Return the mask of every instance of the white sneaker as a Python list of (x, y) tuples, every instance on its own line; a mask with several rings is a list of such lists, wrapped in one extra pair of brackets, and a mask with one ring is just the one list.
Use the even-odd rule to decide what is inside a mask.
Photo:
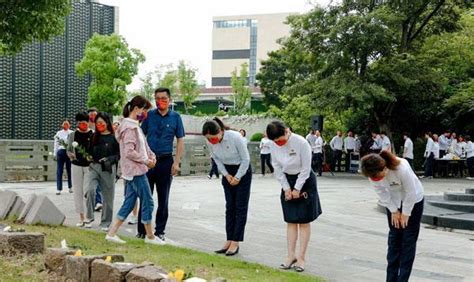
[(85, 226), (85, 222), (82, 221), (78, 223), (77, 222), (76, 227), (84, 227)]
[(88, 229), (92, 228), (92, 222), (95, 220), (89, 220), (85, 222), (84, 223), (84, 227), (86, 228), (90, 228)]
[(155, 237), (152, 239), (150, 239), (146, 236), (144, 240), (144, 242), (148, 244), (159, 245), (166, 245), (166, 242), (162, 240), (157, 236), (153, 236)]
[(128, 224), (133, 225), (137, 224), (138, 223), (138, 219), (137, 217), (132, 215), (128, 222)]
[(73, 191), (71, 187), (69, 190), (69, 193), (73, 193)]
[(117, 235), (111, 236), (107, 234), (105, 237), (105, 240), (115, 243), (121, 244), (125, 244), (127, 242), (123, 240), (118, 237)]
[(474, 177), (466, 177), (467, 180), (474, 180)]
[(101, 231), (108, 232), (109, 231), (109, 227), (101, 227)]
[(213, 177), (211, 175), (207, 175), (207, 178), (210, 179)]

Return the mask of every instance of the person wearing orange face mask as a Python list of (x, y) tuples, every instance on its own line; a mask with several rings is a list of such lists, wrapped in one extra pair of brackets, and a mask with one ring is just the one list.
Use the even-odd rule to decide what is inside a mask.
[(106, 113), (101, 112), (96, 116), (95, 123), (96, 130), (93, 135), (87, 152), (90, 156), (91, 162), (89, 169), (90, 176), (87, 181), (86, 187), (86, 216), (89, 222), (85, 224), (85, 228), (91, 228), (91, 224), (94, 219), (94, 202), (96, 187), (100, 185), (103, 198), (103, 206), (100, 227), (102, 231), (107, 231), (113, 219), (113, 206), (115, 187), (115, 180), (119, 155), (119, 145), (114, 135), (110, 116)]
[[(156, 166), (147, 173), (147, 177), (149, 182), (152, 194), (156, 188), (158, 204), (155, 220), (155, 230), (154, 234), (159, 237), (162, 241), (165, 241), (165, 231), (168, 218), (168, 204), (172, 180), (174, 176), (178, 175), (181, 158), (184, 152), (184, 141), (185, 133), (183, 123), (180, 115), (176, 112), (169, 109), (171, 101), (171, 94), (169, 89), (165, 88), (157, 88), (154, 94), (157, 108), (144, 113), (146, 115), (140, 118), (142, 122), (141, 127), (147, 139), (147, 141), (151, 149), (156, 156), (157, 160)], [(139, 217), (137, 227), (137, 237), (144, 238), (146, 232), (144, 226), (141, 222), (141, 212), (138, 212)], [(176, 137), (176, 153), (173, 158), (173, 142)]]
[(62, 182), (63, 175), (64, 165), (66, 165), (66, 169), (68, 181), (69, 192), (72, 193), (71, 166), (71, 161), (67, 155), (66, 148), (65, 144), (67, 144), (68, 137), (71, 132), (70, 127), (70, 123), (68, 120), (64, 120), (62, 124), (62, 130), (58, 131), (54, 137), (54, 150), (53, 154), (54, 158), (57, 162), (57, 188), (56, 195), (60, 195), (62, 188), (63, 183)]
[(212, 157), (216, 163), (219, 170), (222, 174), (222, 184), (224, 189), (226, 204), (226, 230), (227, 240), (222, 248), (215, 253), (233, 256), (239, 252), (239, 245), (244, 239), (244, 233), (246, 224), (252, 177), (252, 171), (250, 165), (250, 158), (246, 143), (238, 131), (229, 130), (220, 119), (215, 118), (204, 123), (202, 130), (202, 135), (207, 139), (210, 152)]
[(67, 150), (68, 155), (72, 162), (72, 184), (73, 186), (75, 210), (79, 214), (80, 220), (76, 226), (82, 227), (87, 223), (91, 220), (85, 218), (85, 206), (84, 195), (86, 181), (89, 177), (89, 166), (90, 162), (85, 154), (85, 150), (89, 147), (93, 132), (89, 127), (88, 120), (89, 122), (89, 115), (85, 112), (78, 112), (75, 118), (77, 125), (77, 129), (69, 134)]
[(387, 256), (386, 281), (392, 282), (399, 281), (409, 281), (410, 275), (415, 258), (416, 252), (416, 245), (420, 229), (420, 225), (423, 212), (424, 196), (424, 191), (423, 186), (406, 159), (399, 158), (390, 152), (383, 151), (379, 154), (371, 154), (364, 156), (361, 160), (361, 168), (362, 174), (368, 178), (379, 199), (379, 203), (386, 207), (386, 211), (389, 228)]
[[(322, 212), (317, 189), (316, 177), (311, 167), (312, 155), (311, 147), (305, 138), (292, 132), (280, 120), (269, 123), (266, 129), (266, 133), (268, 138), (273, 141), (271, 145), (271, 157), (274, 170), (274, 175), (280, 183), (281, 187), (280, 199), (285, 222), (287, 222), (287, 235), (288, 253), (286, 261), (280, 265), (280, 269), (288, 270), (293, 268), (298, 272), (303, 272), (305, 265), (305, 256), (308, 245), (310, 239), (311, 229), (310, 223), (319, 217)], [(296, 253), (296, 246), (298, 239), (300, 242), (300, 252), (298, 256)]]

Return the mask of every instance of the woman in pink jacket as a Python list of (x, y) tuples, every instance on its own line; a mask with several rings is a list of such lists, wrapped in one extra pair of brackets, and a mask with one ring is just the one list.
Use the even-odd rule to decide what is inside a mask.
[(138, 123), (146, 118), (147, 110), (151, 108), (151, 103), (145, 98), (141, 96), (136, 96), (124, 106), (123, 114), (124, 118), (115, 134), (120, 146), (120, 162), (122, 173), (122, 177), (126, 184), (126, 193), (124, 201), (118, 213), (116, 222), (106, 236), (106, 240), (117, 243), (126, 243), (115, 234), (133, 209), (138, 197), (143, 204), (141, 221), (145, 225), (146, 233), (145, 243), (160, 245), (165, 243), (153, 234), (151, 222), (154, 205), (150, 188), (146, 175), (147, 171), (155, 166), (156, 160), (155, 154), (150, 150), (145, 137)]

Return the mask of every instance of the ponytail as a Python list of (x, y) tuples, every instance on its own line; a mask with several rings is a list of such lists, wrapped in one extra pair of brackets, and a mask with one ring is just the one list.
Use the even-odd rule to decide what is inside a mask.
[(400, 160), (392, 153), (388, 151), (384, 150), (382, 152), (381, 150), (380, 156), (385, 160), (386, 166), (388, 169), (392, 170), (396, 170), (400, 163)]
[(361, 170), (363, 175), (367, 177), (373, 177), (377, 175), (386, 168), (391, 170), (395, 170), (399, 166), (400, 162), (396, 156), (390, 152), (384, 150), (379, 154), (372, 153), (365, 156), (361, 159)]

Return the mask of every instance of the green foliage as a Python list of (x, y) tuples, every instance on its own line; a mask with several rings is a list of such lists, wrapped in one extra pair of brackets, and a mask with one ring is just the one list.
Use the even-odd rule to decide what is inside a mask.
[[(472, 22), (473, 15), (462, 1), (449, 0), (379, 1), (363, 1), (349, 0), (331, 4), (325, 8), (318, 7), (305, 14), (292, 16), (287, 19), (291, 29), (290, 36), (281, 42), (282, 48), (270, 53), (257, 76), (270, 113), (281, 118), (298, 133), (306, 133), (311, 115), (317, 113), (325, 115), (325, 132), (330, 133), (335, 129), (357, 128), (364, 131), (370, 128), (384, 130), (390, 135), (399, 131), (420, 132), (428, 128), (434, 130), (453, 125), (452, 119), (467, 121), (465, 113), (472, 113), (472, 89), (469, 81), (473, 76), (474, 40)], [(445, 110), (445, 106), (456, 112), (456, 117)], [(350, 121), (358, 119), (359, 125)]]
[(36, 0), (34, 1), (0, 1), (0, 54), (7, 55), (13, 55), (21, 51), (22, 47), (26, 44), (32, 43), (34, 41), (49, 41), (52, 37), (64, 33), (65, 17), (71, 12), (71, 1), (65, 0)]
[(193, 104), (197, 97), (201, 94), (201, 90), (196, 77), (197, 70), (193, 68), (186, 65), (184, 61), (180, 61), (178, 65), (177, 74), (177, 85), (178, 95), (180, 96), (184, 103), (186, 113), (188, 113), (190, 108), (192, 108)]
[(231, 84), (233, 93), (234, 103), (234, 107), (233, 111), (239, 114), (243, 114), (249, 111), (249, 107), (248, 103), (250, 102), (251, 95), (251, 91), (248, 85), (248, 66), (245, 62), (241, 67), (239, 75), (237, 75), (237, 69), (232, 72)]
[(139, 50), (135, 49), (129, 49), (127, 43), (124, 38), (117, 34), (107, 35), (94, 34), (92, 38), (87, 43), (83, 59), (78, 63), (76, 63), (76, 71), (80, 77), (90, 73), (93, 79), (88, 91), (88, 106), (95, 106), (101, 111), (107, 112), (111, 114), (120, 114), (125, 103), (127, 95), (126, 86), (132, 82), (132, 78), (137, 74), (138, 68), (138, 64), (146, 60)]
[(252, 135), (250, 139), (251, 142), (260, 142), (261, 140), (262, 138), (263, 140), (264, 134), (262, 133), (256, 133)]

